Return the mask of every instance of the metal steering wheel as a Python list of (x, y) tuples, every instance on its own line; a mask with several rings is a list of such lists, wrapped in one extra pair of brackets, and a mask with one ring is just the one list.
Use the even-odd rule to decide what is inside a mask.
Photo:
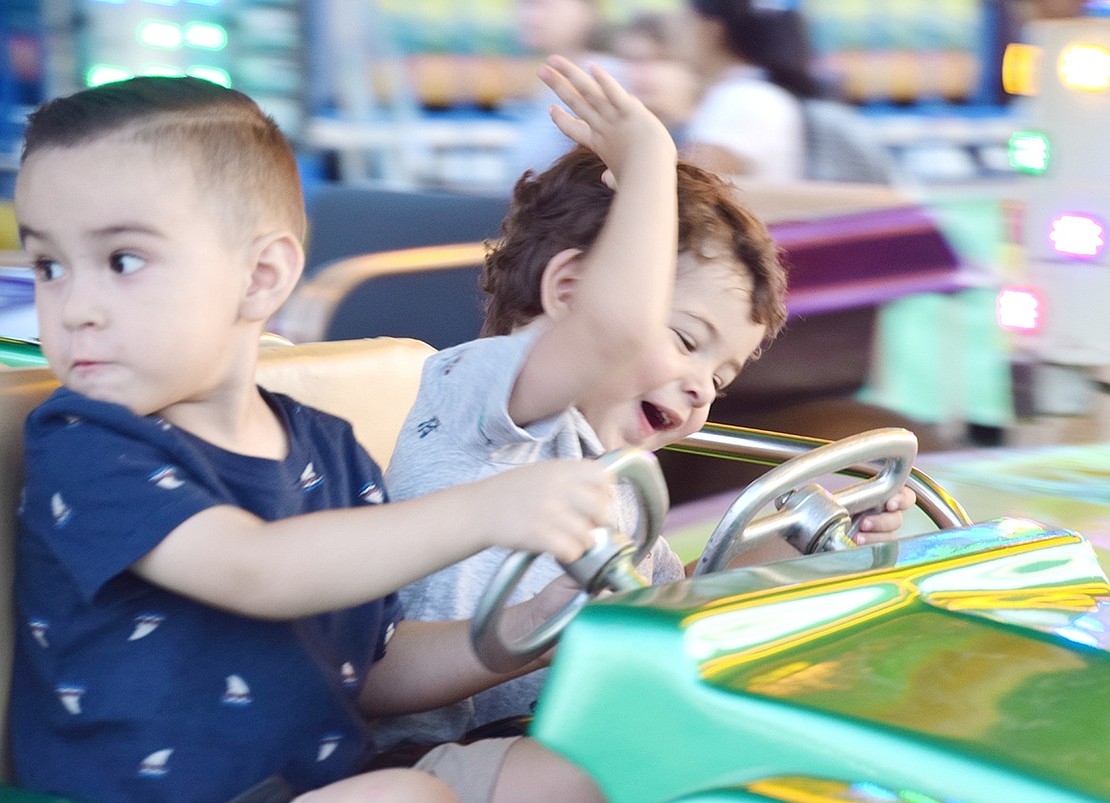
[(520, 638), (508, 641), (501, 632), (500, 624), (507, 600), (538, 553), (519, 551), (511, 553), (501, 565), (480, 601), (471, 625), (471, 637), (476, 653), (484, 665), (493, 671), (506, 672), (523, 666), (541, 655), (552, 646), (563, 629), (586, 603), (601, 590), (619, 591), (645, 587), (649, 584), (634, 568), (651, 550), (660, 533), (669, 502), (667, 488), (657, 460), (652, 453), (634, 449), (622, 449), (599, 457), (615, 480), (627, 480), (637, 492), (641, 511), (640, 531), (644, 534), (638, 542), (611, 527), (599, 527), (592, 530), (597, 543), (573, 563), (561, 565), (582, 590), (546, 622)]
[[(738, 555), (771, 538), (782, 537), (805, 554), (854, 547), (852, 516), (879, 508), (899, 490), (909, 478), (917, 452), (917, 438), (912, 432), (899, 428), (883, 428), (869, 431), (823, 445), (777, 466), (749, 485), (730, 506), (711, 535), (694, 571), (698, 575), (723, 569)], [(873, 477), (832, 493), (815, 482), (818, 477), (877, 462), (880, 467)], [(778, 511), (756, 519), (758, 512), (773, 501)]]

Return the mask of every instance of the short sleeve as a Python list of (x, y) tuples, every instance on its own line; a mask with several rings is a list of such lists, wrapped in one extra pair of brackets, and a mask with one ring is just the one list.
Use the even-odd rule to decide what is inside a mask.
[(107, 583), (156, 546), (169, 533), (198, 512), (223, 502), (203, 476), (197, 476), (186, 449), (172, 448), (160, 421), (135, 417), (123, 408), (88, 400), (68, 404), (54, 396), (28, 420), (25, 459), (26, 475), (35, 479), (26, 486), (20, 516), (25, 529), (38, 535), (41, 543), (72, 578), (87, 601), (92, 601)]

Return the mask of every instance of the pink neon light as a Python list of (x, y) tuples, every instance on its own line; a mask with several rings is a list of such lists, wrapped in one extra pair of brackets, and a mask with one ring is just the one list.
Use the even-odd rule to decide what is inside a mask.
[(1034, 333), (1040, 330), (1042, 319), (1042, 303), (1039, 293), (1032, 288), (1014, 287), (1005, 287), (999, 293), (996, 300), (996, 320), (999, 326), (1005, 330), (1024, 333)]
[(1103, 238), (1104, 227), (1096, 218), (1080, 214), (1063, 214), (1053, 219), (1049, 236), (1056, 251), (1063, 254), (1081, 257), (1095, 257), (1103, 250), (1105, 242)]

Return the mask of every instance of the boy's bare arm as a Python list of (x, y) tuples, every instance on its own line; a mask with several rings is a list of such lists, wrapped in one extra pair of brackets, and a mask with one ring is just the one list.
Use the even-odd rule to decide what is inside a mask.
[(647, 352), (662, 343), (669, 312), (677, 253), (677, 203), (676, 152), (672, 138), (660, 121), (604, 71), (594, 66), (589, 74), (561, 57), (553, 57), (539, 71), (542, 78), (569, 107), (573, 115), (556, 106), (551, 111), (553, 120), (569, 138), (595, 151), (615, 177), (616, 193), (600, 236), (582, 260), (571, 305), (538, 340), (521, 373), (510, 400), (510, 414), (520, 425), (543, 418), (576, 403), (583, 393), (605, 384), (625, 390)]
[(609, 520), (612, 489), (604, 468), (592, 461), (551, 461), (514, 469), (485, 480), (398, 503), (320, 512), (267, 523), (230, 505), (207, 509), (178, 526), (153, 550), (133, 565), (133, 570), (149, 582), (223, 609), (258, 618), (285, 619), (344, 608), (382, 597), (415, 580), (492, 545), (553, 554), (564, 562), (574, 560), (593, 544), (591, 530)]
[[(441, 707), (473, 695), (507, 679), (531, 672), (549, 664), (553, 650), (511, 673), (499, 674), (491, 672), (480, 663), (470, 643), (470, 621), (406, 621), (400, 622), (387, 647), (385, 657), (371, 666), (361, 693), (361, 708), (366, 716), (390, 716)], [(533, 631), (558, 611), (580, 590), (569, 577), (563, 576), (553, 581), (532, 599), (505, 609), (501, 624), (503, 632), (514, 638)]]
[(385, 657), (371, 666), (360, 696), (360, 708), (366, 717), (392, 716), (429, 710), (451, 704), (478, 693), (506, 680), (540, 668), (541, 663), (530, 664), (511, 674), (494, 674), (480, 663), (470, 644), (470, 623), (466, 621), (421, 621), (405, 620), (398, 623), (396, 630), (387, 647)]

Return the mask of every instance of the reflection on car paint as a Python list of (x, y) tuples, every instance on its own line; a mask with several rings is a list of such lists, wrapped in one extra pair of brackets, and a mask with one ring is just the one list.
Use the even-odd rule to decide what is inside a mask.
[[(1110, 721), (1110, 640), (1110, 586), (1088, 541), (1072, 531), (1048, 529), (1030, 520), (1001, 519), (980, 525), (729, 572), (616, 596), (589, 606), (567, 630), (538, 710), (532, 733), (593, 772), (612, 801), (758, 799), (717, 795), (730, 788), (776, 800), (1085, 800), (1110, 798), (1106, 721)], [(656, 750), (638, 736), (655, 722), (667, 722), (668, 739)], [(798, 791), (781, 778), (807, 777), (821, 788)], [(630, 744), (639, 760), (635, 766), (606, 743)], [(887, 791), (859, 798), (860, 789)]]

